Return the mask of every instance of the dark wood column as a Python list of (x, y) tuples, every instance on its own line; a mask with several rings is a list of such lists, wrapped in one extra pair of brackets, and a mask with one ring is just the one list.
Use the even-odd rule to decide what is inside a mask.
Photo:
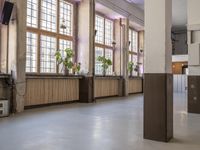
[(145, 50), (144, 48), (145, 65), (144, 72), (145, 70), (144, 81), (144, 139), (167, 142), (173, 137), (173, 87), (172, 62), (172, 52), (171, 37), (172, 15), (172, 0), (145, 0)]
[(173, 78), (172, 74), (166, 74), (162, 73), (164, 74), (145, 74), (144, 79), (144, 94), (145, 92), (144, 99), (144, 138), (159, 141), (168, 142), (173, 136)]
[(196, 113), (200, 114), (200, 76), (188, 76), (188, 112), (191, 113)]

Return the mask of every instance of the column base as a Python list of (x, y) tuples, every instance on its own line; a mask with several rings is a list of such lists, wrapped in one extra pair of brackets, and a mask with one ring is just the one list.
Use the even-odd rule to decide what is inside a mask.
[(85, 103), (90, 103), (94, 102), (94, 89), (93, 91), (94, 87), (94, 83), (93, 82), (94, 78), (92, 77), (82, 77), (84, 78), (80, 79), (79, 86), (79, 98), (80, 102)]
[(168, 74), (162, 73), (164, 74), (145, 74), (144, 77), (144, 139), (154, 140), (157, 141), (166, 142), (170, 141), (173, 137), (173, 76), (172, 74)]
[(200, 76), (188, 76), (188, 112), (191, 113), (195, 113), (200, 114), (200, 100), (199, 102), (200, 98)]

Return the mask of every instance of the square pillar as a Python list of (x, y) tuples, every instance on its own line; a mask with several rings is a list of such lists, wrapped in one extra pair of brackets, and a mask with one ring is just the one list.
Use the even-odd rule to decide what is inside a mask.
[(200, 88), (200, 16), (199, 9), (200, 1), (198, 0), (189, 0), (188, 2), (187, 0), (188, 11), (187, 9), (188, 15), (188, 40), (188, 44), (189, 60), (188, 64), (189, 64), (188, 86), (188, 112), (191, 113), (195, 113), (200, 114), (200, 92), (199, 94)]
[(79, 88), (80, 101), (86, 103), (94, 102), (94, 82), (95, 62), (95, 47), (94, 43), (95, 37), (95, 0), (83, 0), (85, 1), (80, 1), (78, 5), (78, 60), (81, 64), (81, 72), (83, 72), (87, 76), (80, 80), (80, 90)]
[(171, 31), (172, 19), (172, 0), (145, 0), (145, 46), (144, 55), (145, 65), (144, 72), (145, 70), (144, 79), (144, 138), (146, 139), (158, 141), (167, 142), (173, 137), (173, 79), (171, 67), (172, 61)]
[(14, 8), (12, 14), (11, 20), (9, 25), (3, 27), (3, 32), (5, 36), (6, 39), (2, 40), (7, 42), (2, 45), (5, 49), (3, 53), (2, 57), (4, 57), (3, 61), (1, 61), (1, 65), (5, 74), (6, 73), (12, 74), (12, 77), (14, 81), (13, 96), (13, 106), (12, 110), (15, 112), (20, 112), (24, 111), (24, 100), (26, 84), (25, 70), (26, 62), (26, 17), (27, 1), (25, 0), (10, 0), (12, 1), (9, 1), (14, 3)]

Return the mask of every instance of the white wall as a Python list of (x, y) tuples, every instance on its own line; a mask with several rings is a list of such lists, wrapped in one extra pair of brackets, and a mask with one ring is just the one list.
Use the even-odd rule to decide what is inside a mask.
[(173, 55), (172, 58), (172, 62), (188, 62), (188, 55)]
[(189, 75), (200, 75), (200, 57), (199, 52), (200, 54), (200, 46), (195, 47), (195, 45), (200, 45), (200, 31), (199, 33), (200, 27), (200, 14), (199, 12), (200, 0), (189, 0), (187, 1), (188, 7), (188, 11), (187, 9), (188, 15), (188, 41), (189, 47), (188, 52), (189, 50)]
[(200, 24), (200, 15), (199, 10), (200, 4), (200, 0), (187, 0), (188, 10), (188, 25), (191, 25)]

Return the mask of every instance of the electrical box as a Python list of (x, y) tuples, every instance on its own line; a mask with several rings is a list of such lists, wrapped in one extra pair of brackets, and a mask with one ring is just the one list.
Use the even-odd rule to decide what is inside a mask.
[(0, 100), (0, 117), (7, 117), (9, 114), (9, 104), (8, 100)]
[(189, 51), (188, 49), (189, 53), (189, 65), (192, 66), (199, 66), (200, 64), (200, 43), (192, 43), (194, 44), (189, 44)]

